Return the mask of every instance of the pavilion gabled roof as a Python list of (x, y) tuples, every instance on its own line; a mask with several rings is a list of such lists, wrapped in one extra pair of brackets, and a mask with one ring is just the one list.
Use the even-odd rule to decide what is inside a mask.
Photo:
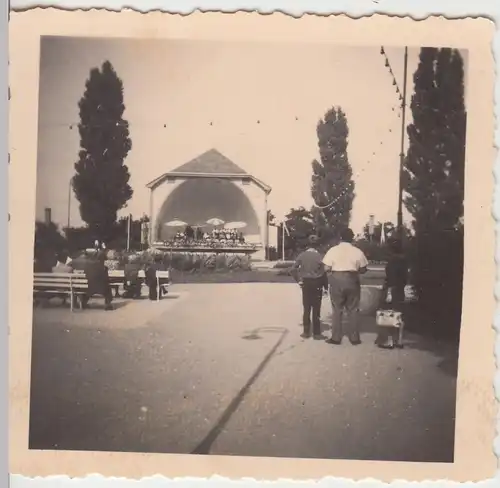
[(171, 171), (165, 173), (147, 184), (147, 187), (151, 189), (157, 186), (168, 177), (220, 177), (224, 178), (247, 177), (251, 179), (268, 193), (272, 190), (270, 187), (261, 181), (249, 174), (228, 158), (215, 149), (210, 149), (197, 157), (185, 163)]
[(247, 174), (245, 171), (232, 161), (215, 149), (211, 149), (188, 162), (183, 164), (170, 172), (176, 174), (185, 173), (222, 174), (228, 174), (243, 175)]

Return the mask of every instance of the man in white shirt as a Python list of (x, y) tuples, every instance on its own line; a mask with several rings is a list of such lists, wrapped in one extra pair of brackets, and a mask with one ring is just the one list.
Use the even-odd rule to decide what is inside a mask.
[(361, 344), (358, 321), (358, 312), (360, 300), (360, 275), (366, 272), (368, 264), (367, 258), (361, 250), (353, 245), (354, 234), (351, 229), (347, 228), (341, 232), (340, 238), (341, 242), (328, 250), (323, 259), (328, 276), (330, 296), (333, 311), (332, 318), (332, 336), (327, 342), (336, 345), (340, 344), (343, 336), (342, 323), (342, 314), (346, 315), (348, 327), (347, 334), (352, 345)]

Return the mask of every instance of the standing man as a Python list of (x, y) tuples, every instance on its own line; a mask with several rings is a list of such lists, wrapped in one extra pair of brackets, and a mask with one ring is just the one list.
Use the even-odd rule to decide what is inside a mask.
[(347, 317), (348, 330), (347, 334), (352, 345), (357, 345), (361, 343), (359, 330), (358, 315), (361, 289), (359, 276), (367, 271), (368, 261), (363, 252), (352, 244), (354, 237), (353, 231), (347, 227), (341, 231), (340, 238), (341, 242), (328, 250), (323, 259), (328, 276), (330, 291), (330, 297), (333, 311), (332, 318), (332, 336), (327, 342), (331, 344), (340, 345), (343, 336), (342, 323), (343, 312)]
[(303, 308), (303, 332), (302, 337), (307, 338), (311, 337), (311, 311), (312, 317), (313, 335), (315, 339), (322, 339), (320, 317), (322, 294), (323, 289), (328, 290), (328, 283), (321, 256), (317, 249), (318, 245), (318, 237), (314, 235), (309, 237), (309, 247), (298, 256), (292, 268), (291, 274), (302, 288)]

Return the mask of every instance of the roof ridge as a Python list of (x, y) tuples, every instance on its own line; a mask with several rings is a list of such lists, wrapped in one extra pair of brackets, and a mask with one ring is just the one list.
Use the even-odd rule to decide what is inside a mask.
[(168, 172), (169, 173), (194, 173), (217, 174), (237, 174), (246, 175), (248, 173), (227, 157), (215, 148), (211, 148), (198, 156)]

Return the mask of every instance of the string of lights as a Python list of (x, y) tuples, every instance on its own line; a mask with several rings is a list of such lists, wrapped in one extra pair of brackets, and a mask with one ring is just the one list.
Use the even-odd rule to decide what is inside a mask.
[[(94, 128), (107, 128), (111, 125), (104, 123), (88, 124), (82, 125), (81, 122), (73, 122), (71, 123), (60, 123), (44, 124), (44, 126), (55, 127), (66, 127), (71, 130), (75, 129), (80, 129), (81, 127)], [(393, 84), (396, 88), (396, 92), (400, 100), (403, 98), (398, 84), (388, 58), (384, 48), (382, 46), (380, 53), (385, 57), (385, 65), (388, 69), (393, 81)], [(332, 207), (334, 205), (350, 191), (353, 184), (351, 181), (338, 196), (326, 205), (319, 205), (315, 204), (315, 207), (322, 210)], [(159, 122), (155, 123), (147, 123), (133, 124), (136, 125), (142, 125), (157, 126), (167, 128), (167, 124)], [(126, 121), (120, 122), (115, 122), (116, 126), (130, 127), (130, 124)], [(214, 122), (209, 120), (208, 125), (213, 126)], [(256, 124), (261, 124), (261, 120), (256, 120)], [(361, 168), (358, 172), (364, 172), (365, 168)], [(298, 121), (299, 117), (295, 117), (293, 120)], [(369, 159), (366, 164), (372, 164)], [(374, 152), (372, 156), (376, 156), (376, 152)], [(391, 111), (395, 111), (394, 106)], [(392, 132), (391, 128), (388, 132)], [(381, 141), (381, 145), (383, 145), (383, 141)], [(399, 118), (401, 115), (397, 114)]]
[[(403, 107), (403, 95), (398, 83), (387, 54), (384, 47), (382, 45), (380, 52), (384, 59), (384, 63), (392, 79), (392, 85), (395, 86), (396, 93), (398, 97), (399, 103), (398, 107), (399, 109), (398, 117), (401, 117), (400, 113)], [(414, 145), (418, 147), (422, 155), (428, 159), (432, 159), (441, 156), (434, 149), (429, 147), (425, 147), (412, 133), (408, 133), (408, 138)], [(450, 131), (449, 134), (458, 143), (460, 143), (456, 135), (453, 131)], [(406, 109), (411, 110), (408, 104), (404, 104)], [(394, 107), (391, 109), (394, 111)]]
[[(79, 122), (60, 122), (52, 123), (44, 123), (40, 126), (43, 128), (51, 128), (58, 127), (67, 128), (71, 130), (75, 129), (79, 129), (80, 127), (91, 128), (108, 128), (112, 125), (108, 123), (82, 124)], [(125, 121), (121, 122), (115, 122), (114, 125), (117, 126), (131, 127), (132, 126), (143, 126), (163, 128), (167, 128), (168, 124), (161, 122), (135, 122), (132, 124), (128, 122)], [(210, 126), (216, 125), (214, 121), (206, 121), (205, 123)], [(262, 125), (262, 120), (257, 120), (254, 122), (258, 125)], [(295, 122), (299, 121), (299, 117), (293, 117)]]
[[(389, 59), (384, 47), (382, 46), (380, 49), (380, 53), (384, 59), (384, 64), (388, 71), (390, 75), (392, 80), (392, 84), (395, 88), (396, 94), (398, 98), (399, 102), (399, 107), (401, 110), (403, 103), (403, 93), (401, 89), (397, 80)], [(405, 107), (408, 108), (408, 106)]]
[(315, 207), (322, 210), (328, 208), (332, 206), (336, 203), (343, 197), (346, 195), (347, 191), (348, 191), (352, 188), (353, 184), (353, 183), (351, 180), (336, 198), (326, 205), (322, 206), (315, 203)]

